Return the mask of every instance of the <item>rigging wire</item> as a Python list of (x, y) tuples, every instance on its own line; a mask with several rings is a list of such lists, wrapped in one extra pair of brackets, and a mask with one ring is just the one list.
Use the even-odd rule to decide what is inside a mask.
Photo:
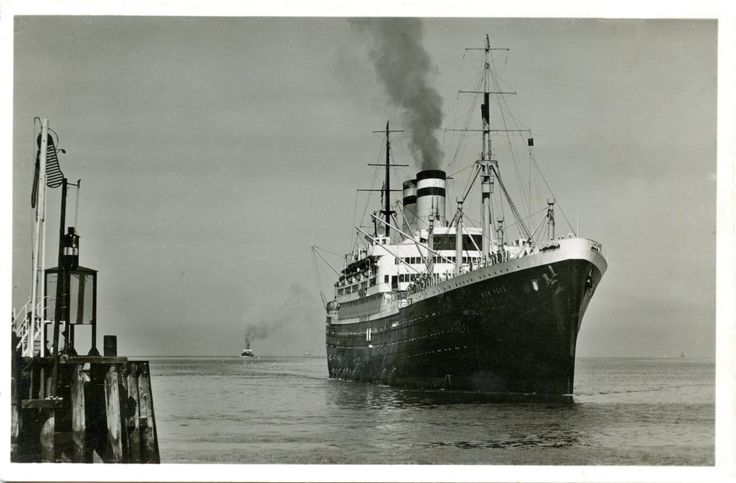
[[(527, 146), (527, 150), (530, 158), (530, 162), (536, 169), (537, 173), (538, 173), (552, 198), (556, 199), (554, 192), (549, 184), (536, 159), (533, 148), (531, 146)], [(531, 133), (527, 126), (514, 115), (508, 104), (508, 102), (505, 96), (500, 96), (500, 101), (506, 109), (501, 109), (502, 117), (504, 112), (511, 118), (516, 128), (520, 130), (527, 130)], [(562, 214), (565, 221), (573, 233), (577, 236), (575, 230), (567, 217), (562, 205), (558, 201), (557, 206)], [(527, 205), (529, 211), (531, 211), (531, 188), (527, 195), (529, 201)], [(537, 184), (537, 196), (542, 197)], [(523, 140), (523, 133), (517, 132), (518, 136)]]
[(500, 175), (500, 173), (496, 168), (492, 166), (492, 168), (495, 172), (497, 178), (502, 191), (506, 198), (510, 208), (511, 209), (519, 224), (521, 230), (525, 236), (526, 239), (530, 239), (531, 235), (528, 229), (524, 223), (523, 223), (522, 219), (505, 186)]
[[(530, 208), (527, 202), (527, 198), (524, 192), (524, 188), (514, 145), (511, 141), (511, 134), (509, 130), (510, 127), (506, 117), (506, 110), (510, 111), (505, 95), (501, 94), (496, 99), (496, 104), (499, 108), (499, 113), (505, 132), (506, 143), (509, 149), (510, 158), (513, 164), (518, 184), (519, 185), (523, 201), (526, 205), (526, 211), (529, 212)], [(502, 91), (496, 69), (494, 57), (490, 55), (490, 62), (492, 66), (491, 71), (491, 77), (494, 87), (497, 91)]]
[[(547, 181), (545, 176), (536, 160), (533, 147), (527, 145), (527, 150), (530, 161), (530, 171), (529, 178), (530, 182), (534, 179), (531, 174), (531, 168), (533, 165), (542, 179), (550, 195), (556, 199), (554, 192)], [(531, 131), (528, 126), (515, 116), (510, 108), (506, 99), (502, 98), (501, 100), (504, 104), (507, 113), (512, 120), (517, 130), (528, 130), (531, 136)], [(567, 218), (561, 205), (557, 204), (569, 227), (572, 229), (572, 226)], [(538, 183), (535, 183), (536, 189), (535, 195), (539, 198), (543, 198)], [(531, 208), (531, 188), (529, 188), (529, 192), (527, 194), (529, 201), (529, 208)], [(523, 134), (519, 131), (517, 134), (523, 142)]]
[[(361, 224), (366, 217), (368, 211), (368, 207), (370, 202), (373, 195), (369, 193), (365, 200), (365, 204), (363, 206), (363, 211), (359, 220), (356, 216), (357, 212), (358, 199), (359, 191), (355, 191), (355, 201), (353, 219), (353, 225)], [(359, 238), (354, 232), (354, 230), (351, 230), (352, 241), (351, 246), (351, 251), (353, 251)], [(370, 182), (369, 186), (374, 186), (376, 182), (378, 176), (379, 170), (375, 169), (373, 173), (371, 182)], [(383, 151), (381, 150), (377, 156), (375, 162), (380, 158)]]
[[(522, 131), (528, 132), (529, 138), (533, 139), (532, 133), (530, 129), (514, 115), (506, 99), (502, 99), (505, 109), (506, 114), (510, 117), (521, 141), (523, 144), (524, 138)], [(529, 162), (528, 183), (526, 197), (527, 209), (530, 214), (532, 207), (532, 185), (534, 178), (532, 175), (532, 159), (534, 156), (534, 152), (533, 147), (527, 144), (527, 154), (529, 158)], [(535, 182), (537, 199), (542, 198), (541, 193), (538, 186)], [(554, 198), (554, 193), (550, 191), (550, 195)], [(520, 186), (524, 183), (520, 182)], [(522, 189), (522, 196), (524, 194)]]
[[(517, 171), (517, 177), (522, 197), (526, 205), (528, 214), (532, 211), (532, 192), (534, 191), (538, 198), (542, 198), (538, 183), (534, 182), (535, 191), (532, 186), (534, 179), (532, 175), (532, 166), (536, 164), (533, 147), (527, 145), (527, 153), (529, 157), (529, 168), (528, 183), (525, 194), (525, 189), (524, 184), (521, 180), (520, 167), (517, 159), (516, 150), (511, 142), (511, 134), (507, 132), (507, 141), (511, 149), (511, 155)], [(508, 125), (508, 119), (510, 119), (520, 140), (524, 142), (524, 135), (522, 131), (528, 132), (530, 139), (532, 133), (528, 126), (517, 118), (511, 109), (505, 96), (500, 96), (498, 104), (504, 125)], [(497, 74), (494, 78), (494, 83), (498, 84), (502, 80)], [(554, 198), (554, 193), (547, 183), (547, 186), (550, 195)], [(544, 176), (537, 164), (537, 170), (542, 177)]]
[(345, 255), (326, 249), (322, 247), (319, 247), (315, 245), (313, 245), (313, 248), (330, 254), (341, 258)]
[[(536, 161), (536, 157), (532, 156), (533, 163), (537, 170), (545, 185), (554, 198), (554, 194), (547, 180)], [(577, 234), (573, 228), (566, 215), (562, 206), (558, 201), (556, 204), (573, 234), (577, 236)]]
[[(465, 128), (467, 128), (469, 120), (468, 116), (472, 114), (473, 107), (466, 109), (462, 116), (459, 116), (457, 112), (461, 104), (457, 101), (460, 94), (459, 91), (456, 96), (456, 100), (452, 120), (448, 125), (452, 126), (456, 125), (461, 119), (464, 119)], [(458, 156), (459, 152), (463, 145), (462, 143), (458, 143), (456, 147), (455, 152), (448, 166), (448, 170), (449, 172)], [(444, 129), (443, 132), (442, 144), (443, 150), (446, 143), (446, 137), (448, 134), (448, 129)], [(477, 80), (474, 85), (477, 91)]]
[(321, 248), (316, 246), (317, 245), (311, 245), (314, 254), (316, 254), (335, 274), (339, 276), (341, 274), (321, 255), (320, 250), (327, 251), (327, 250)]
[(453, 178), (464, 171), (474, 167), (474, 164), (471, 164), (454, 172), (449, 174), (448, 177), (449, 178)]
[(318, 291), (322, 301), (323, 307), (326, 306), (326, 298), (323, 292), (322, 287), (321, 281), (319, 275), (319, 270), (316, 258), (317, 251), (315, 249), (312, 245), (312, 255), (315, 271), (315, 276), (317, 284)]
[[(467, 130), (472, 120), (472, 116), (476, 109), (477, 104), (480, 97), (477, 93), (472, 98), (470, 106), (465, 115), (465, 121), (460, 136), (464, 138), (468, 137)], [(452, 171), (453, 168), (459, 154), (460, 150), (464, 143), (460, 142), (459, 141), (451, 162), (448, 165), (448, 171)], [(475, 83), (475, 91), (479, 91), (482, 85), (482, 76), (479, 76), (479, 80)], [(456, 103), (458, 103), (458, 99), (460, 94), (459, 92), (456, 97)], [(449, 131), (445, 130), (445, 134)]]
[[(525, 220), (533, 220), (532, 216), (533, 217), (547, 211), (548, 207), (547, 209), (546, 207), (541, 209), (536, 212), (531, 214), (526, 217), (522, 218)], [(515, 226), (519, 223), (515, 221), (511, 224), (507, 225), (507, 229)]]
[[(479, 170), (476, 169), (473, 177), (466, 187), (465, 193), (462, 197), (462, 200), (464, 204), (469, 194), (472, 187), (479, 175)], [(455, 221), (457, 215), (457, 211), (456, 212), (448, 226), (452, 226)]]
[[(359, 192), (356, 191), (354, 195), (354, 210), (352, 219), (354, 224), (354, 222), (356, 218), (357, 210), (358, 198)], [(355, 239), (354, 230), (351, 229), (351, 240), (352, 240), (350, 245), (352, 250), (355, 244)]]

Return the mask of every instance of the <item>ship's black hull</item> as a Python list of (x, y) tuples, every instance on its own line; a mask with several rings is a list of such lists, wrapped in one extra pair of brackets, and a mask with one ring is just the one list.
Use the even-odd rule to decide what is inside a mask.
[(437, 388), (478, 391), (501, 394), (536, 394), (559, 395), (572, 394), (576, 342), (584, 312), (602, 276), (595, 264), (586, 259), (572, 259), (528, 268), (466, 284), (432, 297), (412, 303), (395, 314), (377, 320), (348, 324), (327, 324), (327, 348), (329, 375), (334, 378), (418, 388)]

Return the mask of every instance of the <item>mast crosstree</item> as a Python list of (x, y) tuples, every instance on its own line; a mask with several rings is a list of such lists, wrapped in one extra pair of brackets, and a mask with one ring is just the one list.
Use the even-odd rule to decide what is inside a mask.
[(385, 179), (383, 188), (379, 190), (367, 189), (363, 189), (358, 191), (379, 191), (383, 192), (384, 204), (384, 209), (380, 211), (385, 217), (384, 232), (384, 236), (389, 237), (390, 231), (391, 216), (397, 212), (391, 210), (391, 204), (390, 195), (391, 191), (402, 191), (400, 190), (390, 190), (390, 167), (406, 167), (409, 165), (403, 164), (394, 164), (390, 163), (390, 155), (391, 150), (390, 143), (390, 133), (402, 133), (406, 131), (402, 130), (390, 130), (390, 121), (387, 121), (385, 130), (375, 131), (371, 131), (374, 133), (385, 133), (386, 142), (385, 151), (385, 163), (369, 163), (368, 166), (376, 166), (385, 167)]

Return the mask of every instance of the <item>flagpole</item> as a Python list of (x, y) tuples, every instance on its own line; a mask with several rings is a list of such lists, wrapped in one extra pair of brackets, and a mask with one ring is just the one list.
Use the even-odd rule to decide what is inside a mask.
[(28, 344), (26, 348), (26, 356), (33, 357), (34, 352), (35, 330), (36, 321), (38, 316), (37, 312), (40, 256), (40, 243), (42, 236), (42, 226), (44, 222), (45, 211), (46, 171), (47, 138), (48, 136), (48, 119), (41, 119), (41, 141), (39, 149), (39, 173), (36, 209), (35, 234), (33, 256), (33, 267), (31, 307), (31, 318), (28, 331)]
[[(40, 353), (41, 357), (46, 357), (46, 332), (45, 328), (46, 304), (45, 268), (46, 238), (46, 227), (45, 223), (46, 213), (46, 191), (47, 187), (44, 183), (43, 192), (41, 227), (41, 248), (39, 262), (39, 276), (41, 311), (39, 315), (40, 319), (39, 329), (40, 331)], [(46, 170), (44, 167), (44, 182), (45, 184)]]

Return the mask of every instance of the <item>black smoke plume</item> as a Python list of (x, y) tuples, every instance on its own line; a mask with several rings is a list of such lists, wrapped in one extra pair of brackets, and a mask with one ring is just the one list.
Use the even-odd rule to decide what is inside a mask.
[(379, 79), (383, 84), (391, 101), (402, 108), (405, 126), (411, 135), (409, 145), (418, 164), (422, 169), (436, 169), (441, 166), (443, 154), (436, 132), (442, 125), (442, 98), (430, 81), (436, 69), (422, 44), (423, 28), (421, 20), (414, 18), (391, 18), (389, 19), (361, 19), (351, 20), (351, 25), (361, 31), (368, 33), (371, 41), (369, 54)]
[(245, 336), (245, 342), (247, 346), (250, 346), (251, 342), (255, 340), (267, 338), (276, 328), (264, 322), (257, 324), (250, 324), (246, 327)]
[[(274, 308), (260, 309), (248, 316), (248, 320), (256, 320), (260, 322), (247, 324), (245, 331), (245, 343), (249, 346), (253, 341), (266, 339), (280, 332), (287, 327), (291, 333), (296, 329), (300, 330), (299, 322), (303, 321), (305, 314), (304, 308), (313, 302), (304, 286), (294, 283), (282, 294), (286, 297), (284, 303)], [(280, 334), (280, 340), (290, 336), (288, 335)], [(311, 331), (312, 319), (307, 322)]]

